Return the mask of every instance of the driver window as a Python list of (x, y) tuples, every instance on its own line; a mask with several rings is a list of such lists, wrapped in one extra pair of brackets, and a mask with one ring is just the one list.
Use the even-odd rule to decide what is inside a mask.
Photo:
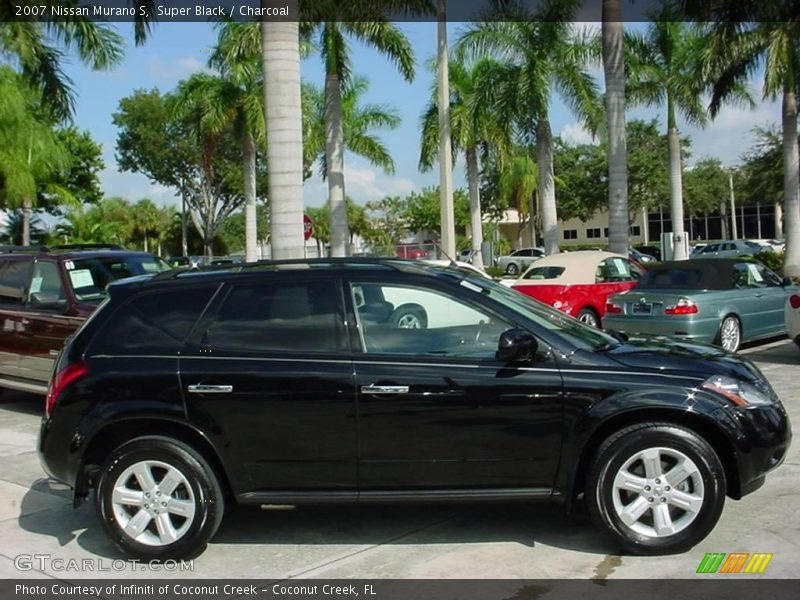
[(62, 280), (56, 263), (47, 261), (37, 261), (34, 265), (29, 292), (28, 301), (31, 305), (54, 304), (66, 299)]
[(367, 353), (395, 354), (425, 356), (489, 358), (495, 355), (500, 334), (513, 326), (506, 321), (434, 289), (424, 287), (372, 282), (353, 282), (351, 286), (351, 293), (356, 312), (362, 348)]

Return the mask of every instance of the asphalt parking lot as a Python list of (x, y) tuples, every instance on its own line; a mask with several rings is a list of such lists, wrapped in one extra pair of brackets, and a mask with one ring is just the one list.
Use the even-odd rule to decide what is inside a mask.
[[(589, 522), (583, 511), (567, 517), (558, 506), (535, 504), (452, 506), (357, 507), (311, 507), (274, 511), (251, 508), (229, 509), (219, 532), (204, 554), (194, 560), (193, 568), (168, 572), (169, 578), (356, 578), (363, 579), (490, 578), (494, 579), (587, 578), (676, 578), (709, 577), (694, 574), (706, 552), (758, 552), (774, 554), (762, 578), (795, 578), (800, 572), (800, 521), (797, 517), (797, 499), (800, 492), (800, 445), (795, 441), (782, 467), (768, 477), (764, 487), (739, 502), (728, 500), (719, 524), (708, 538), (686, 554), (654, 558), (622, 556)], [(164, 578), (165, 572), (125, 561), (104, 535), (91, 502), (73, 510), (69, 491), (46, 479), (34, 451), (42, 403), (41, 398), (5, 391), (0, 406), (0, 578), (41, 578), (76, 579), (84, 577)], [(786, 339), (743, 350), (764, 372), (784, 402), (796, 427), (800, 420), (800, 351)]]

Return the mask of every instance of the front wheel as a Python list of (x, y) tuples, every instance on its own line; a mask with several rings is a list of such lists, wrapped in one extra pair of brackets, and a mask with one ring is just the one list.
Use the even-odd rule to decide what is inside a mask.
[(168, 438), (152, 436), (137, 438), (126, 443), (114, 451), (105, 466), (97, 490), (97, 505), (107, 533), (121, 551), (142, 560), (157, 560), (189, 558), (200, 553), (219, 527), (224, 511), (223, 495), (216, 474), (204, 458), (189, 446)]
[(594, 328), (600, 329), (600, 320), (598, 316), (595, 311), (590, 308), (583, 308), (578, 312), (577, 317), (580, 321)]
[(626, 551), (636, 554), (666, 554), (687, 551), (706, 537), (718, 521), (724, 505), (726, 489), (724, 470), (715, 452), (707, 442), (692, 431), (666, 423), (647, 423), (628, 427), (613, 435), (601, 445), (589, 470), (585, 495), (591, 516), (597, 525), (606, 530)]
[(390, 317), (389, 321), (394, 328), (405, 329), (426, 329), (428, 324), (427, 313), (423, 307), (414, 303), (408, 303), (400, 306), (394, 311)]
[(516, 276), (519, 274), (519, 270), (520, 270), (517, 264), (512, 262), (513, 263), (509, 263), (506, 269), (506, 273), (511, 276)]

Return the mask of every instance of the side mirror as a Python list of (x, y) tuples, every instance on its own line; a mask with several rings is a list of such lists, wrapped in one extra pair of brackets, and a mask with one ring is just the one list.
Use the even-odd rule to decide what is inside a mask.
[(787, 287), (792, 286), (794, 282), (791, 278), (787, 277), (783, 277), (780, 285), (783, 287)]
[(31, 306), (41, 309), (64, 310), (67, 305), (66, 299), (60, 299), (58, 293), (46, 292), (31, 293), (29, 301)]
[(538, 348), (538, 343), (535, 337), (529, 332), (525, 330), (516, 328), (504, 331), (500, 337), (496, 354), (496, 360), (504, 362), (521, 362), (529, 360), (534, 356)]

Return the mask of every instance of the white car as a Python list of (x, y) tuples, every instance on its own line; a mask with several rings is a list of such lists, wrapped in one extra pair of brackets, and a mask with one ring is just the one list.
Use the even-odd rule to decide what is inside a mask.
[(452, 268), (469, 274), (491, 279), (491, 277), (484, 271), (469, 263), (459, 260), (453, 261), (442, 259), (422, 259), (421, 262), (435, 266), (446, 268)]
[(545, 256), (544, 248), (538, 247), (536, 248), (522, 248), (515, 251), (508, 255), (496, 258), (496, 267), (501, 268), (509, 275), (514, 276), (518, 275), (534, 262)]
[(800, 347), (800, 294), (792, 294), (788, 297), (785, 309), (785, 319), (787, 331), (790, 338), (792, 340)]

